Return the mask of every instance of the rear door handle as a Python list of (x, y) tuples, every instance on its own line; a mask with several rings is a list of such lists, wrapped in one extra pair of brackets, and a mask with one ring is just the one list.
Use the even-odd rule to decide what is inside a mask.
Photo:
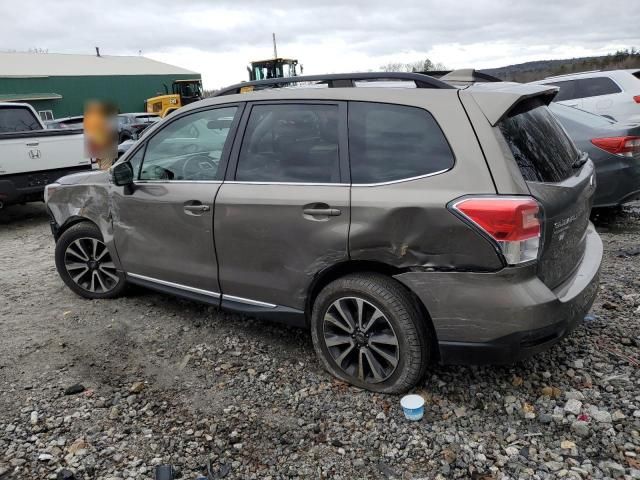
[(306, 208), (302, 210), (305, 215), (318, 216), (337, 216), (341, 215), (341, 210), (332, 208)]
[(210, 210), (210, 208), (208, 205), (196, 204), (188, 204), (183, 207), (185, 212), (191, 214), (202, 213), (206, 212)]

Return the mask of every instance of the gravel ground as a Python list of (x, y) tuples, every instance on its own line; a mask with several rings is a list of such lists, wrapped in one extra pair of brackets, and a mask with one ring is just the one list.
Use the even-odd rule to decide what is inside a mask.
[(210, 478), (263, 478), (473, 478), (477, 479), (536, 478), (640, 478), (640, 338), (636, 325), (640, 317), (640, 207), (628, 208), (616, 216), (603, 215), (597, 220), (605, 246), (601, 292), (589, 320), (558, 346), (532, 359), (509, 367), (433, 367), (417, 392), (426, 398), (426, 416), (419, 424), (404, 421), (397, 397), (369, 393), (340, 383), (321, 370), (306, 332), (220, 312), (209, 307), (136, 288), (117, 301), (82, 300), (64, 287), (54, 268), (52, 242), (43, 205), (33, 204), (0, 212), (0, 380), (0, 479), (151, 479), (155, 464), (172, 463), (184, 479), (191, 479), (210, 468)]

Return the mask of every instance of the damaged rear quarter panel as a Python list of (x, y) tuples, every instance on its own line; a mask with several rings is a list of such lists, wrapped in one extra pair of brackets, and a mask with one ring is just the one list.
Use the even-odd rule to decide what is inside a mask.
[[(351, 195), (351, 221), (349, 245), (351, 259), (377, 261), (400, 268), (429, 267), (448, 269), (495, 270), (502, 268), (502, 263), (493, 246), (479, 234), (445, 208), (449, 202), (463, 195), (474, 194), (496, 194), (495, 188), (481, 149), (460, 101), (452, 102), (450, 98), (428, 95), (412, 104), (430, 112), (443, 130), (455, 157), (455, 163), (452, 169), (433, 176), (379, 185), (353, 185)], [(425, 162), (429, 163), (429, 153), (425, 151)]]
[(59, 186), (52, 190), (47, 202), (47, 206), (58, 226), (63, 227), (78, 220), (85, 219), (97, 225), (101, 232), (105, 243), (117, 268), (122, 269), (113, 240), (113, 231), (111, 219), (110, 185), (108, 172), (101, 171), (68, 176), (58, 180)]

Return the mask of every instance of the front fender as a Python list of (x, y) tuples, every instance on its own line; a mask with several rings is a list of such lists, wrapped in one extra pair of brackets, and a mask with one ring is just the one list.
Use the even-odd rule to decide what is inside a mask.
[(113, 237), (113, 227), (111, 217), (110, 183), (78, 183), (69, 185), (62, 184), (49, 186), (46, 204), (55, 226), (58, 236), (71, 226), (81, 221), (90, 221), (98, 227), (115, 265), (118, 269), (122, 268)]

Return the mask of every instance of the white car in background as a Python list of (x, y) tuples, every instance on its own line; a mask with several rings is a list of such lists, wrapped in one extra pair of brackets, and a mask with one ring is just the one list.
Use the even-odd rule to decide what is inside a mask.
[(93, 169), (93, 161), (85, 156), (84, 137), (81, 129), (62, 128), (58, 129), (47, 129), (31, 105), (24, 103), (0, 103), (0, 209), (8, 205), (42, 200), (45, 186), (54, 182), (59, 178), (67, 175)]
[(614, 119), (619, 122), (632, 123), (640, 123), (640, 69), (626, 69), (628, 70), (594, 71), (549, 77), (532, 83), (559, 86), (560, 91), (554, 100), (555, 102), (574, 107)]

